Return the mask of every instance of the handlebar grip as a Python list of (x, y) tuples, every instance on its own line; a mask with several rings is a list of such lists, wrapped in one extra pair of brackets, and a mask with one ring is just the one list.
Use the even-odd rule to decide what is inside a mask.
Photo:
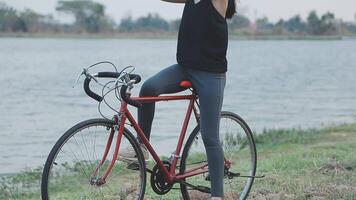
[[(120, 73), (116, 72), (98, 72), (98, 75), (97, 73), (96, 77), (101, 78), (118, 78), (120, 77)], [(131, 80), (135, 80), (135, 84), (136, 84), (140, 82), (141, 82), (141, 76), (136, 74), (129, 74), (130, 81)]]
[[(118, 78), (120, 75), (120, 73), (116, 72), (98, 72), (96, 76), (96, 77), (101, 78)], [(141, 82), (141, 76), (136, 74), (129, 74), (129, 79), (131, 80), (135, 80), (135, 84), (137, 84)]]
[(97, 94), (92, 91), (91, 90), (89, 85), (91, 80), (92, 79), (87, 77), (84, 82), (84, 90), (87, 95), (92, 98), (99, 102), (100, 102), (103, 100), (103, 96), (102, 98), (101, 96)]
[(97, 75), (97, 77), (102, 78), (118, 78), (120, 75), (120, 73), (114, 72), (98, 72)]
[(131, 105), (135, 107), (139, 108), (143, 105), (140, 102), (132, 100), (131, 98), (130, 100), (130, 96), (126, 94), (127, 86), (125, 85), (123, 85), (120, 90), (120, 92), (122, 100)]

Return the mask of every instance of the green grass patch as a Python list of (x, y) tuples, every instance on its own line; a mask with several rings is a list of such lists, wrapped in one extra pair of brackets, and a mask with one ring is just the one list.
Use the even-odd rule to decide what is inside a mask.
[(258, 169), (257, 173), (266, 175), (266, 177), (261, 179), (256, 179), (251, 196), (252, 199), (334, 199), (356, 199), (356, 157), (353, 152), (356, 152), (356, 124), (344, 124), (339, 126), (316, 129), (302, 130), (298, 129), (286, 130), (274, 130), (264, 131), (264, 134), (257, 136), (258, 162)]

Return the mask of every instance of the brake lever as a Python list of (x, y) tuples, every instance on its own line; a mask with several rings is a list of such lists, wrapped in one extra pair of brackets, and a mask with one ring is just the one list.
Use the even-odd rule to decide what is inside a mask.
[(129, 84), (130, 80), (131, 82), (129, 74), (127, 72), (123, 77), (124, 80), (126, 84)]
[(84, 75), (88, 78), (89, 78), (93, 79), (96, 83), (100, 84), (96, 77), (95, 78), (95, 74), (94, 76), (89, 73), (88, 74), (88, 69), (84, 68), (83, 67), (83, 71), (78, 75), (77, 79), (73, 85), (72, 87), (75, 88), (77, 86), (82, 75)]
[(75, 88), (78, 84), (81, 77), (81, 76), (86, 74), (87, 69), (83, 68), (83, 71), (80, 72), (75, 82), (72, 87), (73, 88)]

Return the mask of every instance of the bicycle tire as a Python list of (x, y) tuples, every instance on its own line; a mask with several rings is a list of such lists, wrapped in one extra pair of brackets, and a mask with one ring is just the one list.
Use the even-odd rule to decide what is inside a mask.
[[(42, 176), (41, 187), (41, 196), (43, 200), (53, 199), (127, 199), (135, 199), (142, 200), (144, 197), (146, 185), (146, 168), (144, 158), (141, 150), (135, 138), (129, 130), (125, 128), (123, 136), (121, 140), (120, 147), (124, 144), (131, 145), (135, 151), (137, 156), (138, 172), (138, 183), (139, 185), (135, 191), (135, 188), (128, 188), (130, 185), (126, 182), (117, 182), (120, 176), (132, 176), (133, 170), (129, 171), (129, 173), (122, 174), (119, 176), (114, 176), (114, 173), (119, 172), (124, 172), (131, 169), (124, 168), (125, 162), (117, 160), (113, 169), (107, 179), (107, 183), (102, 186), (96, 186), (90, 185), (90, 177), (86, 177), (88, 174), (85, 167), (90, 166), (89, 172), (93, 171), (96, 162), (98, 163), (101, 159), (101, 154), (96, 153), (96, 146), (105, 148), (107, 140), (103, 140), (106, 142), (97, 141), (94, 145), (94, 150), (86, 148), (90, 145), (85, 146), (88, 156), (93, 152), (93, 155), (98, 159), (93, 162), (80, 160), (72, 166), (66, 162), (58, 163), (59, 158), (65, 160), (65, 159), (61, 157), (63, 152), (70, 152), (65, 148), (73, 148), (74, 139), (77, 143), (80, 138), (78, 134), (87, 129), (89, 133), (80, 135), (83, 140), (83, 144), (86, 145), (85, 140), (89, 138), (90, 128), (94, 129), (96, 126), (98, 130), (105, 127), (107, 131), (115, 126), (114, 121), (103, 119), (91, 119), (77, 124), (64, 133), (56, 143), (50, 152), (45, 164)], [(88, 187), (93, 196), (89, 197), (87, 192), (79, 195), (83, 195), (78, 198), (77, 196), (73, 196), (67, 197), (66, 193), (73, 190), (79, 190), (82, 188), (73, 188), (72, 182), (79, 182)], [(63, 186), (57, 186), (55, 180), (57, 178), (54, 174), (63, 172), (61, 171), (54, 171), (58, 169), (64, 169), (68, 168), (70, 175), (68, 179), (65, 178), (69, 176), (64, 173), (63, 177), (58, 177), (59, 181), (67, 182), (68, 188), (64, 185), (67, 188), (59, 188)], [(122, 185), (126, 184), (127, 187), (123, 191), (118, 188), (110, 188), (109, 183), (117, 183)], [(105, 165), (99, 172), (103, 173), (110, 161), (106, 160)], [(101, 138), (108, 138), (103, 134), (97, 134), (94, 139)], [(80, 156), (79, 151), (78, 154), (74, 153), (74, 157), (68, 158), (73, 160)], [(116, 140), (117, 130), (113, 138), (114, 138), (112, 146), (115, 146)], [(130, 189), (134, 190), (135, 194), (124, 194), (124, 192), (128, 193)], [(114, 194), (105, 194), (108, 187)], [(77, 175), (72, 177), (71, 173), (75, 174), (77, 170), (77, 174), (84, 174), (83, 177)], [(100, 194), (95, 194), (96, 190), (100, 192)], [(81, 152), (86, 159), (85, 153)], [(79, 162), (79, 167), (75, 168)], [(100, 198), (96, 195), (101, 195)], [(110, 150), (108, 154), (112, 153)], [(75, 195), (77, 191), (74, 192)]]
[[(247, 180), (243, 188), (242, 192), (238, 192), (238, 194), (224, 192), (224, 199), (239, 199), (246, 200), (253, 184), (257, 166), (257, 156), (255, 143), (252, 132), (246, 122), (239, 116), (231, 112), (224, 111), (221, 113), (220, 128), (220, 140), (222, 141), (225, 137), (222, 132), (222, 120), (226, 119), (230, 119), (236, 123), (241, 129), (244, 132), (246, 141), (243, 137), (239, 138), (235, 136), (242, 141), (248, 142), (248, 144), (235, 152), (230, 152), (237, 155), (241, 149), (241, 153), (247, 154), (245, 151), (249, 151), (247, 156), (249, 156), (248, 160), (250, 160), (249, 173), (247, 174), (240, 174), (251, 176)], [(203, 144), (202, 140), (200, 136), (200, 128), (198, 124), (190, 135), (185, 145), (180, 163), (180, 174), (184, 174), (186, 169), (189, 164), (189, 159), (192, 159), (191, 163), (200, 163), (201, 159), (207, 159), (204, 156), (205, 151), (201, 150), (191, 150), (199, 148), (194, 146), (198, 146), (200, 143), (200, 149), (202, 149), (201, 144)], [(186, 185), (187, 184), (181, 183), (180, 185), (182, 197), (186, 200), (196, 199), (203, 198), (198, 196), (204, 196), (209, 199), (210, 194), (204, 194), (200, 192), (195, 191), (195, 193), (191, 192)], [(192, 181), (198, 184), (205, 180), (207, 182), (202, 186), (210, 187), (210, 182), (207, 177), (203, 176), (209, 176), (205, 174), (203, 175), (199, 175), (199, 179), (196, 177), (187, 178), (186, 182)], [(227, 148), (233, 146), (234, 141), (233, 140), (229, 142), (222, 142)], [(224, 191), (226, 185), (225, 183), (228, 178), (224, 177)], [(226, 138), (231, 140), (231, 135)], [(225, 159), (226, 155), (225, 147), (224, 148)], [(235, 177), (233, 179), (238, 179), (241, 177)], [(199, 157), (199, 161), (195, 162), (195, 161)], [(224, 143), (232, 143), (227, 145)], [(195, 155), (192, 153), (195, 152)]]

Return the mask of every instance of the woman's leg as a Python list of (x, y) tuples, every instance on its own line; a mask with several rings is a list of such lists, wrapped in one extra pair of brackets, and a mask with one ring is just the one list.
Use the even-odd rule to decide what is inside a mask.
[(211, 191), (212, 197), (223, 197), (223, 187), (224, 165), (224, 159), (223, 150), (220, 143), (219, 136), (219, 129), (221, 109), (222, 105), (225, 85), (226, 81), (226, 77), (225, 73), (212, 73), (189, 69), (187, 69), (190, 79), (198, 94), (199, 98), (201, 119), (200, 122), (200, 127), (203, 140), (206, 150), (209, 168), (209, 171), (211, 183)]
[[(186, 80), (184, 69), (180, 65), (176, 64), (164, 69), (144, 82), (141, 88), (139, 96), (142, 97), (154, 96), (158, 96), (162, 94), (176, 93), (185, 90), (184, 88), (180, 87), (179, 83), (184, 80)], [(151, 128), (154, 116), (155, 107), (155, 103), (144, 103), (138, 111), (138, 123), (145, 134), (148, 140), (150, 137)]]

